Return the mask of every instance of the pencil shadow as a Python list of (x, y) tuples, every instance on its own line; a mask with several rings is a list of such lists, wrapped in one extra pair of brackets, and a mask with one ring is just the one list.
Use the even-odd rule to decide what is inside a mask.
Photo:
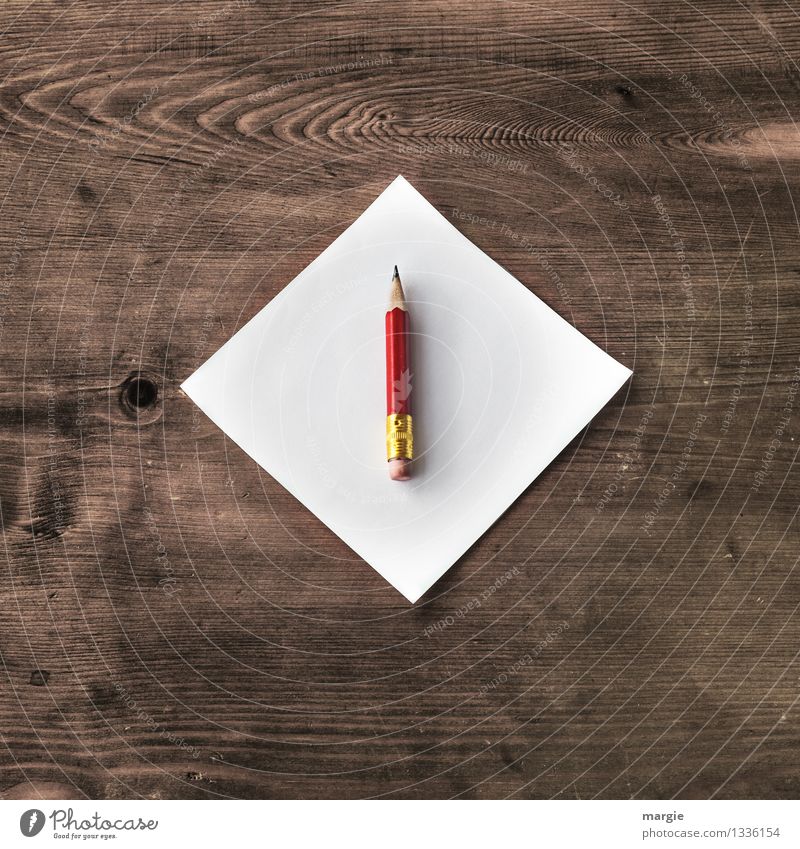
[(414, 400), (424, 397), (424, 376), (426, 372), (426, 365), (423, 361), (422, 348), (422, 336), (414, 331), (413, 322), (410, 328), (409, 341), (412, 376), (411, 410), (414, 433), (414, 459), (411, 466), (412, 480), (416, 478), (423, 479), (428, 471), (428, 451), (426, 451), (428, 430), (424, 409), (414, 405)]

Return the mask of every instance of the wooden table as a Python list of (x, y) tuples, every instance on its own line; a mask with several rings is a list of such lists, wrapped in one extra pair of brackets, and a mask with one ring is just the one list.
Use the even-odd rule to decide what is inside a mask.
[[(11, 1), (4, 4), (0, 102), (0, 342), (3, 351), (1, 490), (3, 544), (0, 790), (7, 796), (134, 797), (798, 797), (798, 452), (800, 427), (800, 255), (798, 251), (800, 40), (796, 8), (771, 0), (741, 4), (448, 2), (129, 2), (101, 4)], [(636, 371), (633, 379), (504, 516), (417, 605), (411, 606), (201, 415), (178, 385), (337, 236), (401, 172), (467, 235), (598, 344)]]

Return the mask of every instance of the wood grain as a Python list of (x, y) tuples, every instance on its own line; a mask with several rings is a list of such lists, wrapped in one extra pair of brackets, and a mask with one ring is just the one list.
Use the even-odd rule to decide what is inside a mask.
[[(796, 10), (783, 2), (627, 3), (321, 2), (59, 3), (5, 3), (0, 59), (0, 341), (4, 365), (0, 396), (0, 505), (4, 562), (0, 624), (0, 790), (7, 798), (428, 797), (797, 798), (798, 490), (800, 319), (798, 236), (800, 41)], [(416, 606), (411, 607), (196, 410), (177, 386), (338, 235), (399, 172), (403, 174), (467, 235), (593, 340), (636, 371), (634, 378), (503, 517)]]

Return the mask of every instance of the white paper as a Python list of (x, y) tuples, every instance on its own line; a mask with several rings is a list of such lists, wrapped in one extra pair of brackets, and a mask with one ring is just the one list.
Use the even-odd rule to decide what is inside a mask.
[[(613, 395), (632, 373), (577, 331), (465, 237), (401, 176), (336, 240), (181, 386), (184, 391), (226, 434), (411, 602), (416, 601), (498, 518)], [(398, 264), (409, 307), (412, 333), (412, 399), (416, 455), (411, 482), (393, 482), (388, 479), (385, 453), (384, 320), (393, 266)]]

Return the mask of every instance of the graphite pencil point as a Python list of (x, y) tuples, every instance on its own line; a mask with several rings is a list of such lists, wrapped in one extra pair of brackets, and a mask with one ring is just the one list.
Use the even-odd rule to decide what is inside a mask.
[(407, 310), (404, 292), (399, 274), (395, 265), (394, 274), (392, 278), (392, 282), (390, 300), (390, 309), (398, 308), (405, 311)]

